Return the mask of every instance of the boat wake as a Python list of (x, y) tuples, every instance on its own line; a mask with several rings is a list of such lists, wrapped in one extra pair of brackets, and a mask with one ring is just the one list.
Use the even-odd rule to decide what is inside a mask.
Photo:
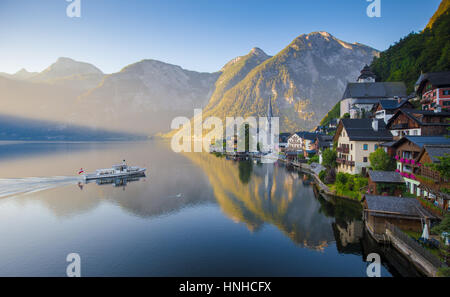
[(0, 198), (2, 198), (20, 194), (32, 193), (49, 189), (63, 186), (76, 184), (83, 181), (83, 177), (71, 176), (58, 176), (56, 177), (43, 177), (45, 178), (37, 177), (26, 178), (10, 179), (0, 179)]

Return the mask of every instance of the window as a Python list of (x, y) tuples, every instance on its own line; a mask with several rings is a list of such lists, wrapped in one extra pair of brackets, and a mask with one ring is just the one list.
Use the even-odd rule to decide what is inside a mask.
[(375, 150), (379, 149), (378, 148), (378, 144), (375, 144), (374, 147)]
[(363, 160), (364, 163), (367, 163), (368, 159), (367, 157), (364, 157)]
[(351, 149), (352, 151), (353, 149), (353, 144), (350, 145)]
[(364, 144), (363, 146), (363, 150), (367, 151), (368, 149), (368, 144)]
[(448, 101), (442, 101), (444, 107), (445, 106), (450, 106), (450, 100), (446, 100)]
[(443, 93), (443, 95), (450, 95), (450, 90), (444, 90)]

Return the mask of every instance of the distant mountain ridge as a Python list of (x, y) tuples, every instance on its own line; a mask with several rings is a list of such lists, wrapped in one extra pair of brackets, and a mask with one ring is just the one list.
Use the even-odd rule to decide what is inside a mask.
[(119, 72), (105, 75), (102, 71), (93, 65), (68, 58), (60, 58), (41, 73), (30, 73), (24, 70), (12, 75), (0, 75), (0, 107), (2, 111), (13, 116), (26, 117), (118, 131), (151, 135), (170, 131), (170, 124), (173, 118), (179, 116), (192, 117), (194, 108), (204, 108), (204, 116), (233, 116), (266, 115), (268, 99), (272, 101), (275, 114), (280, 116), (282, 130), (288, 131), (312, 128), (327, 111), (340, 97), (347, 81), (355, 80), (362, 66), (370, 62), (379, 53), (372, 48), (356, 43), (352, 44), (340, 40), (325, 32), (316, 32), (300, 36), (278, 54), (272, 57), (259, 48), (254, 48), (247, 54), (233, 59), (224, 65), (220, 71), (212, 73), (203, 73), (184, 69), (178, 66), (154, 60), (145, 60), (126, 66)]

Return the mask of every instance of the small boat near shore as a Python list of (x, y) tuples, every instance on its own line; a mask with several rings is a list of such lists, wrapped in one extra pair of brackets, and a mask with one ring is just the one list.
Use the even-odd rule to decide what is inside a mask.
[(118, 165), (113, 165), (112, 168), (102, 169), (98, 169), (95, 173), (85, 174), (83, 176), (86, 181), (92, 180), (107, 179), (115, 178), (132, 177), (141, 177), (145, 176), (146, 168), (142, 168), (138, 167), (128, 166), (124, 160), (122, 164)]

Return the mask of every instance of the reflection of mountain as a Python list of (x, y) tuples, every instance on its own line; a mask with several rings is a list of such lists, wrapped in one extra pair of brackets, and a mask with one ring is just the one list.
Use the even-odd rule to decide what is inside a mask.
[(273, 165), (257, 165), (253, 166), (251, 179), (242, 181), (242, 165), (216, 157), (210, 154), (185, 154), (189, 159), (202, 168), (208, 177), (216, 198), (224, 213), (237, 223), (244, 223), (250, 231), (255, 231), (262, 227), (264, 223), (272, 224), (285, 234), (295, 243), (313, 249), (320, 250), (334, 240), (331, 224), (334, 220), (319, 213), (320, 203), (315, 199), (312, 187), (305, 187), (302, 183), (298, 174)]

